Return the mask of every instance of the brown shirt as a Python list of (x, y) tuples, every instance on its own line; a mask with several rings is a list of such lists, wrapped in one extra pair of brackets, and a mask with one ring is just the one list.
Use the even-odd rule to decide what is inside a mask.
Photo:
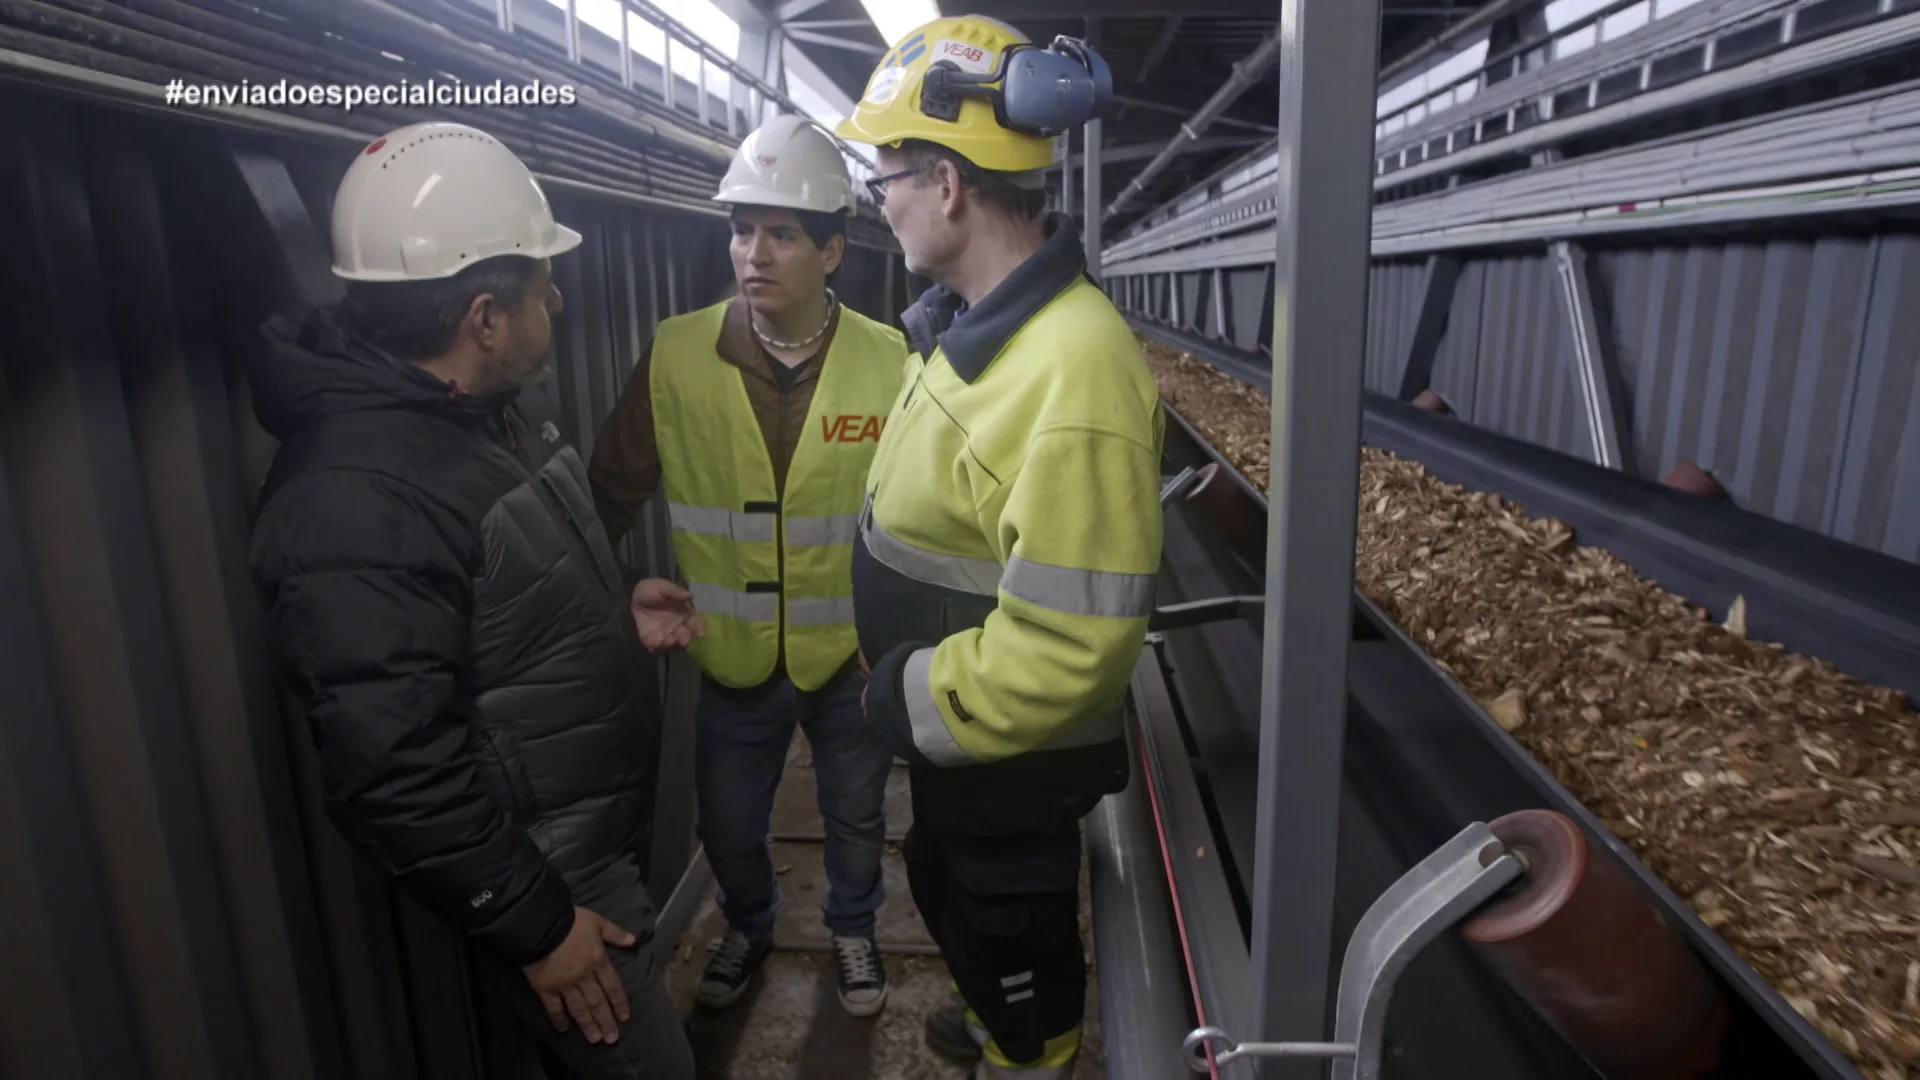
[[(746, 301), (737, 297), (728, 302), (716, 348), (720, 357), (738, 367), (772, 462), (777, 491), (783, 492), (786, 475), (818, 383), (822, 360), (833, 339), (839, 319), (838, 306), (814, 354), (790, 370), (762, 346), (749, 325)], [(650, 391), (650, 371), (653, 343), (648, 342), (597, 438), (588, 470), (595, 508), (614, 544), (630, 530), (644, 504), (660, 487), (661, 471)]]

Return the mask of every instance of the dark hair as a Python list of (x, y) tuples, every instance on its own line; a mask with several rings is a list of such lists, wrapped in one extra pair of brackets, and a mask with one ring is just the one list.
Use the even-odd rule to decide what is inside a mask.
[(800, 228), (818, 248), (824, 248), (834, 236), (846, 236), (848, 212), (844, 210), (829, 212), (793, 209)]
[(900, 149), (924, 175), (937, 161), (947, 161), (955, 167), (963, 185), (972, 188), (983, 206), (1019, 224), (1029, 224), (1043, 215), (1047, 209), (1048, 195), (1044, 189), (1028, 189), (1015, 184), (1001, 174), (982, 169), (951, 149), (927, 141), (910, 139), (902, 142)]
[(419, 362), (440, 356), (455, 344), (459, 327), (478, 295), (489, 294), (507, 309), (517, 309), (537, 278), (539, 265), (535, 259), (511, 254), (480, 260), (448, 278), (425, 281), (391, 282), (349, 282), (343, 309), (349, 327), (369, 342), (399, 358)]

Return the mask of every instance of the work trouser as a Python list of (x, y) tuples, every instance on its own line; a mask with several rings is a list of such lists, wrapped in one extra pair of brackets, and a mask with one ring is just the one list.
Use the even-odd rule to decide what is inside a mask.
[(473, 970), (477, 995), (495, 1002), (510, 1015), (565, 1069), (568, 1080), (695, 1080), (693, 1051), (666, 989), (663, 964), (654, 939), (655, 909), (646, 891), (637, 860), (628, 854), (575, 890), (574, 903), (595, 912), (637, 936), (632, 947), (603, 946), (627, 996), (631, 1019), (619, 1025), (617, 1042), (590, 1044), (572, 1020), (566, 1033), (557, 1031), (522, 968), (477, 948)]
[(1087, 979), (1086, 959), (1079, 930), (1080, 816), (1069, 809), (1028, 831), (979, 834), (925, 825), (916, 787), (915, 822), (904, 839), (903, 852), (912, 896), (961, 994), (1007, 1059), (1021, 1064), (1041, 1058), (1050, 1041), (1075, 1030), (1083, 1019)]
[(801, 691), (783, 673), (751, 689), (731, 689), (703, 676), (695, 720), (695, 771), (699, 837), (720, 889), (717, 902), (730, 926), (755, 941), (771, 937), (781, 898), (768, 845), (770, 816), (796, 725), (805, 730), (810, 746), (824, 836), (824, 868), (828, 887), (821, 899), (823, 922), (835, 936), (871, 937), (884, 890), (881, 863), (885, 836), (884, 801), (893, 755), (866, 737), (859, 703), (866, 680), (850, 665), (818, 690)]

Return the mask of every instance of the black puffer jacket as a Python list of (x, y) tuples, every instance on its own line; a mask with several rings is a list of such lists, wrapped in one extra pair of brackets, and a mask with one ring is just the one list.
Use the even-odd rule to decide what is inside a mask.
[(315, 736), (332, 820), (351, 841), (437, 914), (516, 963), (529, 963), (556, 948), (572, 924), (572, 891), (623, 854), (644, 846), (657, 766), (658, 710), (614, 559), (593, 508), (582, 462), (534, 393), (470, 396), (351, 337), (323, 311), (297, 321), (276, 318), (263, 329), (271, 350), (253, 386), (256, 416), (282, 443), (265, 483), (253, 543), (253, 572), (269, 606), (278, 660)]

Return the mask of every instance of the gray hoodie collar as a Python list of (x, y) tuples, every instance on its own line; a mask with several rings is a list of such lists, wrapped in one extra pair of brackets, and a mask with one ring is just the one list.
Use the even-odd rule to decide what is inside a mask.
[(902, 316), (913, 349), (929, 360), (936, 346), (942, 350), (951, 368), (968, 384), (977, 380), (1010, 339), (1039, 310), (1085, 274), (1085, 256), (1076, 224), (1064, 214), (1052, 213), (1047, 220), (1048, 235), (1042, 247), (999, 283), (979, 304), (967, 307), (961, 297), (939, 284), (928, 289)]

